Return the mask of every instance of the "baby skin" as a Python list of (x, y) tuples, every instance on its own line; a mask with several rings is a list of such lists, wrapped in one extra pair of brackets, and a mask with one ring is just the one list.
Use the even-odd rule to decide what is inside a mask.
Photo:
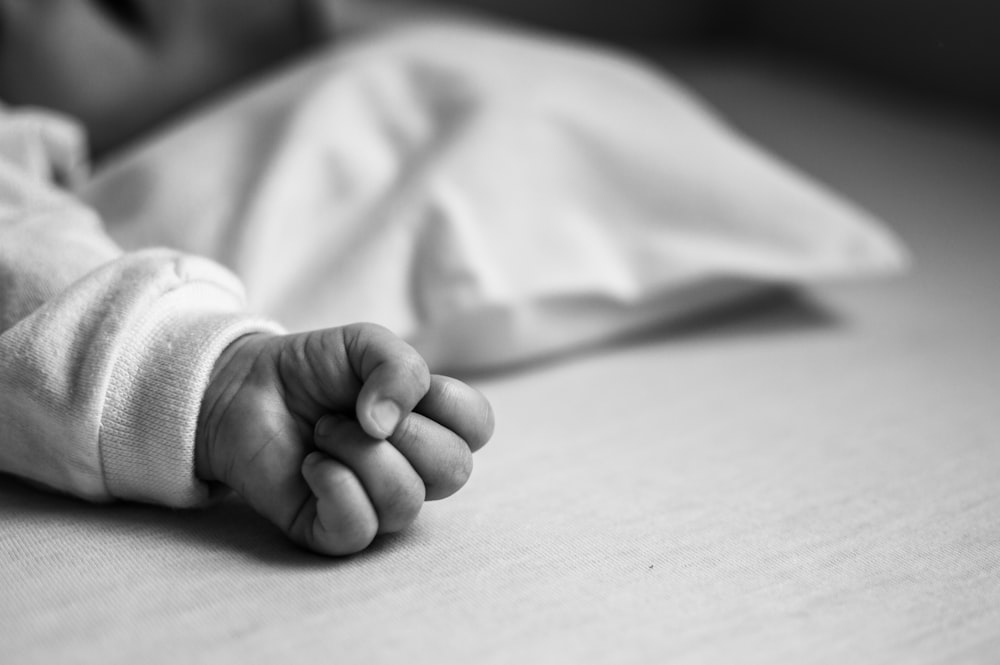
[(365, 549), (378, 534), (400, 531), (414, 521), (424, 501), (448, 497), (466, 484), (472, 469), (472, 453), (482, 447), (492, 435), (495, 419), (490, 404), (477, 390), (453, 378), (431, 374), (419, 353), (392, 333), (374, 324), (358, 324), (292, 335), (249, 334), (230, 345), (217, 362), (202, 402), (196, 441), (196, 472), (202, 480), (226, 484), (300, 546), (325, 555), (348, 555)]

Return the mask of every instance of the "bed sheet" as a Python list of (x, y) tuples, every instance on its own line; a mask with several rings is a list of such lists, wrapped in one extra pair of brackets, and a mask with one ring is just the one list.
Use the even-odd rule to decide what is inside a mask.
[(5, 478), (0, 484), (0, 660), (6, 663), (101, 662), (321, 662), (496, 663), (524, 662), (651, 663), (897, 663), (994, 662), (1000, 652), (1000, 349), (1000, 189), (1000, 132), (970, 115), (920, 100), (894, 97), (823, 72), (741, 55), (665, 57), (661, 59), (750, 136), (880, 215), (908, 243), (916, 260), (907, 277), (782, 294), (642, 335), (623, 344), (476, 381), (495, 403), (499, 424), (495, 440), (479, 454), (471, 485), (447, 502), (428, 505), (415, 527), (347, 560), (327, 560), (296, 550), (241, 504), (232, 501), (201, 512), (175, 512), (135, 505), (97, 507), (33, 490)]

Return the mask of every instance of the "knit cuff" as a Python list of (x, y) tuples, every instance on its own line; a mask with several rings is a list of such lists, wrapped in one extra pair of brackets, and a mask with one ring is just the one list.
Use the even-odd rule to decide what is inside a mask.
[(101, 427), (100, 444), (103, 471), (108, 491), (116, 498), (154, 503), (175, 507), (191, 507), (205, 503), (209, 498), (212, 486), (196, 478), (194, 445), (199, 409), (215, 363), (225, 348), (240, 336), (257, 332), (280, 333), (282, 329), (267, 320), (227, 311), (232, 309), (231, 295), (211, 284), (191, 284), (162, 296), (154, 307), (136, 325), (123, 346), (111, 374)]

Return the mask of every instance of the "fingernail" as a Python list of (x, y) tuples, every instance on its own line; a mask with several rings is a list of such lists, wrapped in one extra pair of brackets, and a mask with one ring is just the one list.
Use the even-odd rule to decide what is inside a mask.
[(400, 408), (393, 402), (389, 400), (380, 400), (373, 405), (371, 412), (371, 416), (377, 427), (378, 427), (383, 438), (391, 435), (395, 430), (398, 425), (401, 413)]
[(303, 461), (303, 466), (311, 466), (319, 463), (323, 459), (324, 455), (319, 451), (313, 451), (306, 456)]

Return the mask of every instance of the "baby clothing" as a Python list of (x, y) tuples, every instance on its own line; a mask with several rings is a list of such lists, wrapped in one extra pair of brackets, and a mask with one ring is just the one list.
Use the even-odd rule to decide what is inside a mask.
[(274, 322), (245, 313), (243, 285), (228, 271), (211, 261), (169, 250), (154, 249), (125, 253), (108, 238), (97, 215), (57, 185), (70, 183), (84, 172), (82, 133), (72, 122), (50, 113), (0, 111), (0, 470), (42, 485), (96, 501), (123, 499), (153, 502), (176, 507), (196, 506), (207, 499), (212, 488), (197, 479), (194, 470), (195, 430), (202, 396), (217, 358), (232, 341), (247, 333), (281, 331)]

